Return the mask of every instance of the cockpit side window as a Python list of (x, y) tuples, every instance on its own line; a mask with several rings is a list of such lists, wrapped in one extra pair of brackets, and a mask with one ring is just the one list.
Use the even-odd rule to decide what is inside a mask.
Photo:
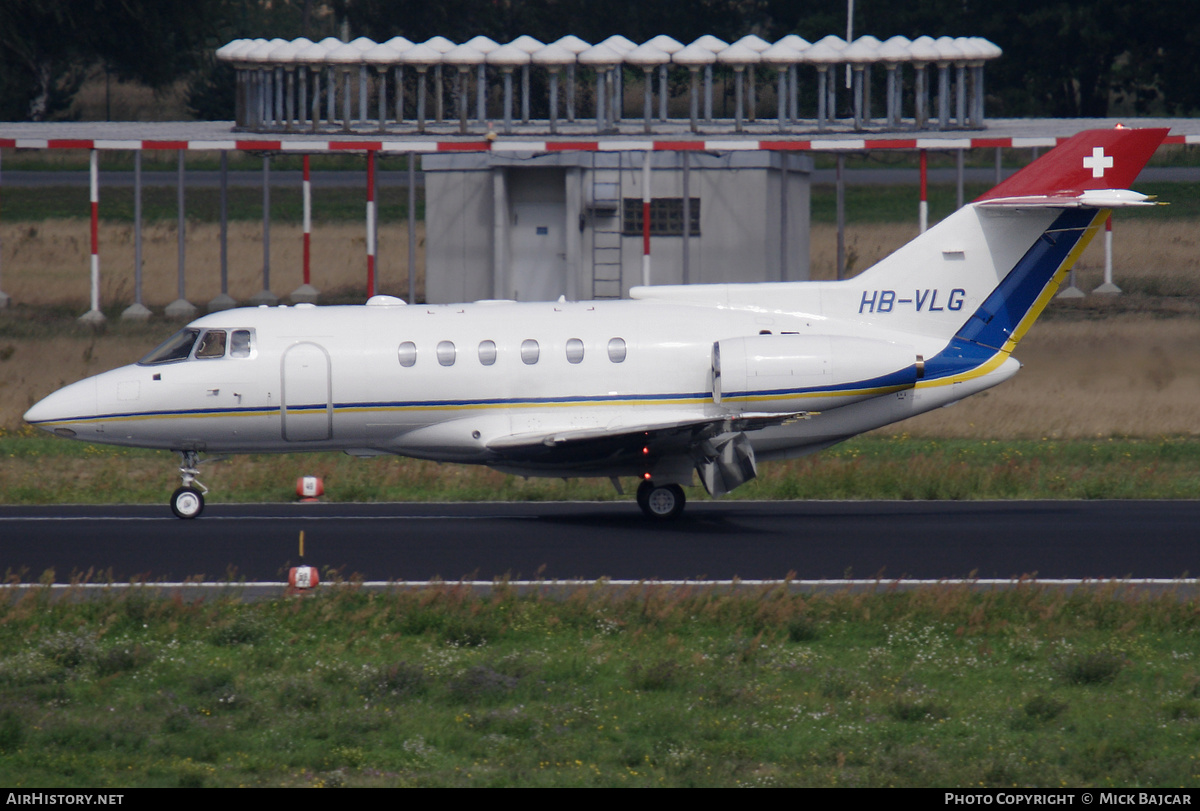
[(178, 332), (139, 361), (139, 365), (156, 365), (187, 360), (201, 331), (194, 328), (185, 328)]
[(214, 359), (224, 357), (227, 343), (227, 334), (225, 330), (207, 330), (200, 339), (195, 352), (195, 357), (199, 359)]
[(252, 334), (250, 330), (234, 330), (231, 335), (230, 358), (249, 358), (252, 353)]

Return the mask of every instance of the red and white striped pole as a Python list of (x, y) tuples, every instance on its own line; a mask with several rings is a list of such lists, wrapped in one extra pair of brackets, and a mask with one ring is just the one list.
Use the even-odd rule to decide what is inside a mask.
[(302, 190), (303, 206), (303, 285), (311, 285), (311, 191), (310, 168), (310, 155), (306, 154), (302, 158), (303, 170)]
[(927, 180), (927, 154), (926, 150), (919, 150), (920, 190), (919, 213), (919, 233), (925, 233), (928, 226)]
[(99, 268), (98, 245), (98, 207), (99, 199), (98, 176), (98, 151), (94, 149), (90, 153), (90, 167), (89, 171), (90, 189), (90, 262), (91, 290), (91, 309), (99, 312)]
[(311, 169), (310, 164), (311, 156), (305, 153), (302, 157), (302, 197), (303, 219), (302, 233), (303, 247), (302, 268), (303, 278), (302, 285), (289, 295), (293, 302), (300, 303), (316, 303), (319, 298), (319, 293), (311, 284)]
[(1105, 241), (1104, 245), (1105, 251), (1104, 283), (1092, 292), (1098, 294), (1121, 294), (1121, 290), (1113, 281), (1112, 238), (1112, 216), (1111, 211), (1106, 219), (1105, 232)]
[(375, 191), (375, 150), (367, 150), (367, 190), (366, 221), (367, 233), (366, 237), (367, 253), (367, 294), (368, 298), (375, 295), (375, 265), (376, 243), (376, 214)]
[(102, 323), (106, 319), (100, 310), (99, 295), (98, 219), (99, 188), (98, 169), (98, 152), (94, 147), (90, 153), (89, 175), (90, 197), (90, 302), (91, 306), (89, 311), (80, 317), (80, 321), (87, 323)]
[(642, 206), (643, 226), (643, 245), (642, 284), (649, 286), (651, 281), (650, 227), (651, 229), (651, 162), (652, 152), (648, 149), (644, 154), (644, 160), (642, 176), (643, 198)]

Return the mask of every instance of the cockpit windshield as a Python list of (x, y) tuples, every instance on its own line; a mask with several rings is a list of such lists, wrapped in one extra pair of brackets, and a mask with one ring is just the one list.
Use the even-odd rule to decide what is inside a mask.
[(187, 360), (201, 331), (194, 328), (185, 328), (178, 332), (139, 361), (139, 365), (155, 365)]
[(211, 329), (205, 330), (189, 327), (178, 332), (139, 361), (139, 365), (156, 365), (182, 361), (192, 358), (201, 360), (225, 358), (227, 350), (230, 358), (254, 358), (254, 331), (246, 329), (231, 330), (219, 329)]
[(226, 330), (207, 330), (196, 347), (195, 358), (202, 359), (220, 358), (224, 356), (226, 347)]
[(252, 343), (250, 330), (233, 330), (232, 335), (230, 357), (235, 358), (249, 358), (252, 354)]

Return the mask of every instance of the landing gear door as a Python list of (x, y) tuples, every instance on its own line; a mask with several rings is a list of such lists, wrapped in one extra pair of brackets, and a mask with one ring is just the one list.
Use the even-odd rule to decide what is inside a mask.
[(292, 345), (285, 353), (282, 360), (282, 437), (288, 441), (316, 441), (330, 439), (332, 434), (333, 410), (331, 386), (331, 363), (329, 355), (323, 347), (310, 341)]

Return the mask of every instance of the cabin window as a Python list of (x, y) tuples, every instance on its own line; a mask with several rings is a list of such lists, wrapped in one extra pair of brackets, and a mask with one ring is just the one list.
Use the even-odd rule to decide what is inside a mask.
[(583, 341), (577, 338), (572, 338), (567, 341), (566, 346), (566, 353), (567, 359), (570, 363), (575, 364), (581, 363), (584, 357), (584, 345)]
[(230, 357), (235, 358), (249, 358), (252, 353), (252, 335), (250, 330), (234, 330), (231, 335), (230, 353)]
[(537, 363), (540, 355), (540, 348), (538, 342), (532, 339), (527, 339), (521, 343), (521, 358), (523, 363), (527, 365), (532, 365)]
[(163, 343), (141, 359), (138, 365), (156, 365), (186, 360), (190, 355), (200, 331), (194, 328), (186, 328), (176, 333)]
[(625, 360), (627, 351), (626, 342), (621, 338), (617, 337), (611, 339), (608, 344), (608, 355), (611, 362), (616, 363), (620, 363)]
[(456, 349), (454, 343), (450, 341), (440, 341), (436, 348), (436, 356), (439, 364), (443, 366), (453, 366), (456, 356)]
[(490, 340), (481, 341), (478, 348), (479, 361), (483, 365), (490, 366), (495, 363), (497, 355), (497, 348), (495, 342)]
[(410, 341), (405, 341), (399, 345), (398, 352), (398, 356), (399, 362), (402, 367), (411, 367), (415, 365), (417, 357), (417, 349), (414, 342)]
[(226, 346), (227, 334), (225, 330), (208, 330), (202, 336), (196, 348), (195, 357), (199, 359), (211, 359), (224, 357)]

